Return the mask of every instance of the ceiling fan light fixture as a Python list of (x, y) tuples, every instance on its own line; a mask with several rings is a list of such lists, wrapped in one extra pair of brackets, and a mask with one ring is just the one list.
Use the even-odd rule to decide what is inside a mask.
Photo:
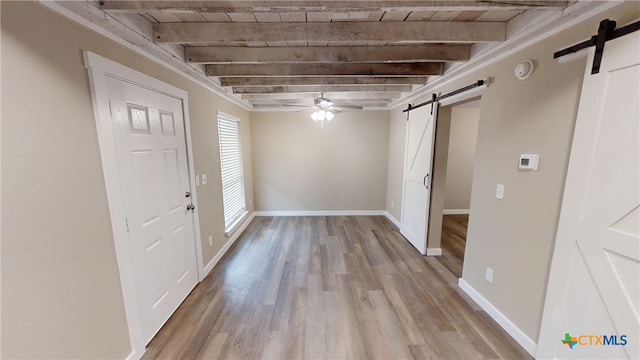
[(334, 115), (332, 112), (328, 111), (327, 112), (326, 110), (325, 115), (327, 121), (331, 121), (333, 119)]
[(329, 121), (333, 118), (335, 114), (327, 110), (323, 109), (319, 109), (315, 111), (311, 114), (311, 116), (312, 120), (317, 121), (322, 121), (326, 120)]

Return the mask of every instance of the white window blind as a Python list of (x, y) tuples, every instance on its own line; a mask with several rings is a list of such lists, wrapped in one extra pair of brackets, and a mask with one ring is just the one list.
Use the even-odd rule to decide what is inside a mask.
[(224, 114), (218, 112), (218, 127), (220, 152), (221, 170), (222, 190), (225, 226), (225, 231), (228, 232), (246, 212), (242, 158), (239, 131), (239, 120)]

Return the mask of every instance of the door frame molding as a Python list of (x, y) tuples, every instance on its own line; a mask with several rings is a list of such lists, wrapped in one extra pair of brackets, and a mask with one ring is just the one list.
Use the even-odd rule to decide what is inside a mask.
[(138, 359), (144, 354), (146, 342), (144, 338), (135, 282), (132, 251), (129, 245), (125, 213), (124, 196), (120, 183), (120, 173), (116, 156), (115, 135), (112, 125), (107, 78), (113, 78), (130, 83), (182, 100), (189, 179), (193, 201), (196, 206), (193, 219), (198, 281), (200, 282), (204, 276), (202, 254), (202, 249), (193, 158), (188, 101), (188, 92), (96, 54), (85, 49), (84, 58), (89, 77), (95, 119), (108, 202), (116, 254), (131, 348), (131, 352), (126, 359)]

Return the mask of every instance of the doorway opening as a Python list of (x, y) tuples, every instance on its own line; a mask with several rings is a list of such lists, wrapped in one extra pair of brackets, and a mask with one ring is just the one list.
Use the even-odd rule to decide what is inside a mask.
[(455, 276), (461, 279), (464, 260), (467, 232), (471, 206), (471, 193), (480, 115), (480, 97), (475, 97), (464, 101), (441, 107), (438, 119), (436, 133), (436, 153), (434, 159), (434, 176), (440, 179), (439, 189), (440, 199), (431, 207), (431, 217), (442, 220), (432, 235), (439, 237), (442, 254), (436, 259)]

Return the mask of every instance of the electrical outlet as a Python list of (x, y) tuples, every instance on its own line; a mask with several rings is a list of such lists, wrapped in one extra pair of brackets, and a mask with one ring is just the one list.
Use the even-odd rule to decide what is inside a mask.
[(249, 203), (249, 205), (252, 206), (253, 204), (253, 202), (250, 198)]
[(505, 198), (504, 197), (505, 188), (503, 184), (497, 184), (496, 191), (496, 198), (501, 200)]
[(485, 276), (486, 280), (491, 283), (493, 282), (493, 270), (491, 268), (487, 267), (486, 266), (486, 271)]
[(207, 184), (208, 180), (207, 179), (207, 174), (202, 174), (201, 177), (201, 181), (203, 186)]
[(392, 199), (390, 202), (390, 206), (393, 207), (394, 207), (394, 202)]
[(208, 237), (209, 246), (213, 246), (213, 239), (211, 235)]

